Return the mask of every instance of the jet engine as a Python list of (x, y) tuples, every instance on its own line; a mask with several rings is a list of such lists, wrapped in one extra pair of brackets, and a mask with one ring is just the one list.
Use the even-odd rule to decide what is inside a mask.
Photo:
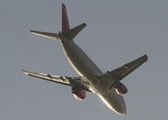
[(85, 91), (81, 90), (82, 89), (72, 88), (72, 93), (77, 100), (84, 100), (86, 98), (86, 94)]
[(128, 91), (126, 86), (120, 82), (116, 82), (114, 85), (115, 91), (116, 89), (117, 94), (121, 95), (125, 95)]

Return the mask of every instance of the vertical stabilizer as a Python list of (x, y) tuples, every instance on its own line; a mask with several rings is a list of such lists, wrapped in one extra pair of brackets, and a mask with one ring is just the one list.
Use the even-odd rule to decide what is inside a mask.
[(69, 24), (68, 17), (66, 9), (66, 7), (62, 2), (62, 33), (63, 33), (70, 29)]

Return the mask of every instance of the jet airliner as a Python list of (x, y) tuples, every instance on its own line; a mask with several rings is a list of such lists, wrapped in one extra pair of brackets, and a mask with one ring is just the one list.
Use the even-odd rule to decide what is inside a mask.
[(56, 40), (58, 40), (61, 44), (66, 57), (72, 66), (79, 75), (78, 77), (74, 77), (60, 76), (48, 74), (33, 72), (23, 70), (24, 73), (30, 76), (57, 83), (63, 84), (71, 87), (71, 91), (74, 96), (77, 100), (84, 100), (86, 97), (86, 91), (88, 92), (92, 92), (100, 97), (105, 104), (111, 109), (115, 112), (121, 115), (125, 115), (127, 111), (126, 110), (126, 105), (123, 96), (124, 95), (128, 92), (127, 88), (122, 82), (121, 84), (121, 80), (141, 65), (145, 62), (146, 62), (148, 58), (146, 54), (142, 56), (137, 59), (111, 71), (103, 72), (97, 67), (94, 63), (74, 41), (75, 36), (87, 25), (84, 23), (78, 26), (71, 29), (70, 29), (66, 7), (63, 3), (62, 5), (62, 31), (58, 33), (53, 33), (38, 31), (31, 30), (31, 33), (44, 37), (50, 38)]

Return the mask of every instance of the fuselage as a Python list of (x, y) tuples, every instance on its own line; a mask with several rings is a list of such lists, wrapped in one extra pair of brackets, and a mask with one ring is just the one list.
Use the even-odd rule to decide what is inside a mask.
[(122, 96), (117, 94), (113, 87), (110, 91), (107, 91), (105, 87), (101, 83), (95, 76), (96, 75), (102, 73), (101, 71), (92, 61), (83, 51), (78, 45), (77, 46), (73, 40), (70, 40), (66, 39), (60, 32), (60, 36), (62, 47), (67, 58), (69, 62), (78, 74), (85, 80), (89, 83), (89, 88), (93, 93), (97, 94), (108, 107), (116, 112), (120, 114), (126, 114), (126, 107), (125, 102)]

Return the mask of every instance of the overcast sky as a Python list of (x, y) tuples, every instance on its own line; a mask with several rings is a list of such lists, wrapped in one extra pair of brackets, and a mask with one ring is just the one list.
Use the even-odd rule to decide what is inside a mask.
[[(149, 120), (168, 119), (167, 115), (168, 111), (168, 81), (167, 77), (168, 71), (168, 0), (104, 0), (93, 0), (87, 1), (71, 0), (0, 0), (0, 77), (0, 120), (75, 120), (77, 119), (84, 120)], [(73, 77), (78, 75), (69, 64), (63, 53), (61, 46), (59, 42), (33, 35), (28, 31), (32, 29), (36, 30), (52, 32), (59, 32), (61, 29), (61, 6), (62, 2), (66, 5), (71, 28), (85, 22), (87, 25), (74, 40), (98, 66), (103, 72), (110, 71), (145, 54), (149, 56), (149, 60), (139, 68), (121, 81), (128, 87), (128, 94), (124, 96), (127, 107), (127, 116), (121, 116), (115, 113), (111, 110), (93, 93), (87, 93), (87, 98), (83, 101), (77, 101), (73, 96), (71, 92), (71, 88), (62, 85), (56, 84), (27, 76), (23, 74), (22, 69), (33, 71)]]

